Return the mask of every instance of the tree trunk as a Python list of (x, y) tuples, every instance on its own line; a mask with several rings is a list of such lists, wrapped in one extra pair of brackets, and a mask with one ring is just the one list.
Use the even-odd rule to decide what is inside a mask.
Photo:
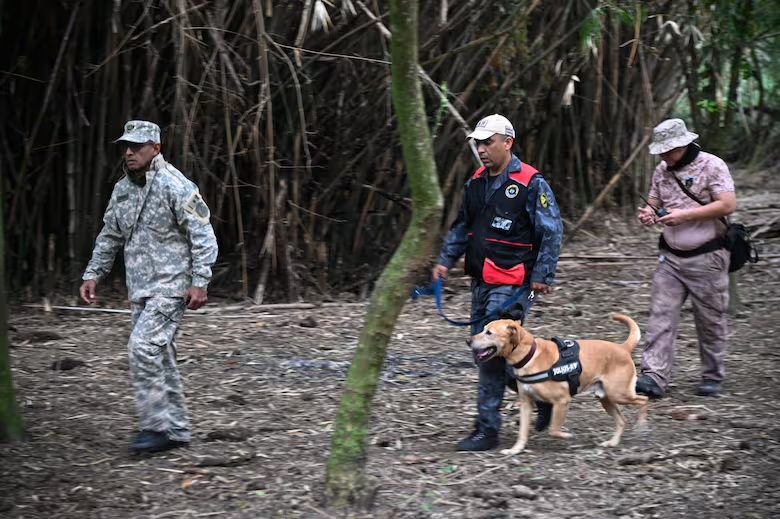
[(413, 285), (415, 273), (425, 266), (436, 236), (443, 208), (443, 202), (438, 182), (419, 77), (417, 29), (418, 15), (417, 0), (390, 0), (390, 24), (394, 32), (391, 42), (392, 99), (398, 122), (404, 160), (412, 193), (413, 215), (399, 247), (384, 270), (372, 295), (363, 329), (349, 370), (335, 424), (326, 476), (326, 498), (330, 506), (345, 506), (351, 504), (366, 507), (371, 505), (373, 493), (365, 478), (367, 435), (373, 397), (393, 328)]
[(3, 223), (2, 197), (0, 197), (0, 443), (6, 443), (23, 439), (23, 426), (21, 416), (16, 402), (12, 379), (9, 350), (7, 319), (8, 317), (5, 286), (5, 276), (4, 259), (5, 255)]

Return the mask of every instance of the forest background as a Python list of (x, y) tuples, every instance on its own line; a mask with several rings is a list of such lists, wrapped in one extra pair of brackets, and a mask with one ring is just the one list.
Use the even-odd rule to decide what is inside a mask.
[[(149, 119), (161, 124), (164, 157), (198, 184), (210, 208), (221, 250), (210, 291), (225, 297), (283, 302), (347, 292), (366, 297), (411, 219), (411, 201), (390, 94), (388, 3), (376, 0), (235, 1), (159, 0), (98, 2), (34, 0), (29, 2), (0, 2), (0, 182), (6, 250), (7, 287), (12, 300), (29, 300), (60, 293), (72, 305), (113, 185), (121, 174), (120, 150), (113, 144), (127, 119)], [(445, 207), (442, 233), (453, 219), (464, 182), (479, 165), (465, 135), (481, 117), (498, 111), (513, 121), (517, 134), (515, 153), (544, 172), (562, 206), (568, 232), (595, 201), (608, 210), (634, 215), (639, 192), (646, 192), (656, 158), (646, 153), (651, 128), (668, 116), (682, 116), (707, 150), (752, 168), (772, 164), (780, 158), (780, 83), (780, 9), (770, 0), (667, 1), (529, 0), (441, 0), (420, 5), (420, 71)], [(123, 290), (120, 259), (108, 283)]]

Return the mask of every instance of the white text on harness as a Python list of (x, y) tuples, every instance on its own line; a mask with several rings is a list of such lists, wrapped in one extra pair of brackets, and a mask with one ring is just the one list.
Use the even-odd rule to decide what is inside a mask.
[(561, 375), (569, 373), (574, 371), (578, 368), (579, 364), (578, 362), (574, 362), (560, 366), (556, 366), (552, 368), (553, 376)]

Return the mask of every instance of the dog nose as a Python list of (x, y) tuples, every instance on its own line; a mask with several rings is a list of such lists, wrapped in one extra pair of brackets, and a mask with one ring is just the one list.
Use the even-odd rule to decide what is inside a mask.
[(467, 339), (466, 340), (466, 344), (469, 346), (471, 346), (472, 342), (473, 341), (469, 338)]

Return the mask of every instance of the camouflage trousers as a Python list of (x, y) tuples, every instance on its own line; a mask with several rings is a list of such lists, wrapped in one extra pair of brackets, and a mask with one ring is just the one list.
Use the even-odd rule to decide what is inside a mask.
[[(512, 374), (512, 368), (500, 357), (495, 357), (486, 362), (478, 364), (479, 372), (478, 393), (477, 400), (478, 414), (476, 426), (480, 431), (491, 430), (498, 432), (501, 426), (500, 408), (503, 400), (506, 385)], [(513, 285), (489, 285), (474, 279), (471, 288), (472, 292), (471, 321), (482, 318), (498, 308), (520, 288)], [(523, 315), (526, 315), (532, 303), (526, 296), (531, 286), (523, 285), (526, 290), (516, 302), (523, 307)], [(479, 334), (486, 324), (499, 318), (494, 316), (483, 320), (471, 326), (471, 335)]]
[(181, 380), (176, 363), (174, 338), (185, 308), (181, 298), (155, 296), (131, 303), (133, 329), (128, 344), (129, 362), (132, 384), (134, 388), (140, 429), (162, 432), (167, 432), (170, 439), (190, 442), (190, 427)]
[(724, 378), (724, 360), (728, 346), (728, 317), (729, 287), (728, 269), (729, 253), (725, 249), (689, 258), (680, 258), (662, 251), (652, 282), (652, 303), (646, 343), (641, 362), (641, 371), (652, 378), (663, 390), (667, 390), (671, 377), (675, 354), (675, 342), (683, 304), (690, 297), (692, 305), (701, 362), (701, 377), (719, 381)]

